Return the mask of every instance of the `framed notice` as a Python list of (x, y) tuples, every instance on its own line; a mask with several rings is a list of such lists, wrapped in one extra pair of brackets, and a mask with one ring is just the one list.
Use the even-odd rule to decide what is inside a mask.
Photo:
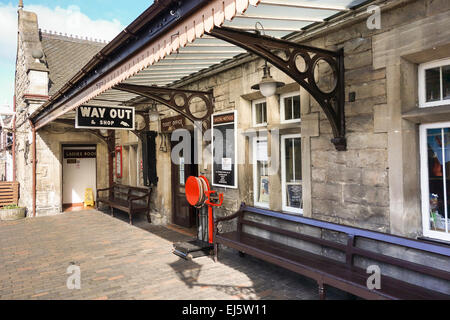
[(237, 143), (237, 113), (235, 109), (234, 111), (212, 114), (212, 155), (212, 185), (214, 186), (237, 189), (238, 185), (237, 178), (237, 153), (236, 149)]
[(122, 178), (122, 146), (117, 146), (115, 150), (115, 159), (116, 177), (118, 178)]
[(261, 176), (260, 179), (259, 199), (258, 203), (259, 202), (264, 203), (269, 203), (270, 199), (269, 188), (269, 177), (267, 176)]
[(300, 184), (288, 184), (287, 186), (287, 190), (288, 202), (287, 204), (289, 207), (301, 209), (302, 207), (302, 196), (303, 198), (302, 191), (302, 185)]

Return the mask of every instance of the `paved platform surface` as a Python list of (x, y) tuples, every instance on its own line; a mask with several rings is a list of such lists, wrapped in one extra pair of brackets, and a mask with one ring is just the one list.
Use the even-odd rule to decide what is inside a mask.
[[(114, 219), (105, 213), (94, 211), (83, 211), (63, 214), (56, 216), (22, 220), (15, 222), (0, 222), (0, 299), (92, 299), (107, 300), (124, 299), (177, 300), (205, 299), (209, 300), (262, 299), (269, 300), (318, 299), (317, 286), (313, 281), (251, 257), (241, 258), (235, 252), (222, 250), (217, 264), (208, 256), (191, 261), (184, 260), (171, 253), (173, 242), (184, 241), (191, 238), (186, 233), (178, 232), (175, 228), (156, 226), (147, 223), (145, 219), (137, 219), (134, 227), (126, 223), (127, 217), (118, 213)], [(68, 290), (67, 281), (71, 274), (67, 274), (67, 269), (72, 265), (79, 266), (81, 273), (81, 290)], [(347, 299), (347, 295), (335, 290), (328, 292), (328, 299)]]

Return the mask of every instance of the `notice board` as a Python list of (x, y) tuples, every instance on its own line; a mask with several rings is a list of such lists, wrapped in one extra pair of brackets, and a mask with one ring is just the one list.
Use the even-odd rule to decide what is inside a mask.
[(212, 114), (212, 151), (213, 157), (212, 170), (212, 185), (214, 186), (230, 188), (238, 188), (237, 177), (237, 155), (236, 151), (237, 125), (237, 114), (235, 110), (230, 112)]

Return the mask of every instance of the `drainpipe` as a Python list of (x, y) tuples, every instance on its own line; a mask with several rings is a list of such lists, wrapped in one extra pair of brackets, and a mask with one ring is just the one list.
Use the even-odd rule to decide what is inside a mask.
[(13, 136), (12, 155), (12, 164), (13, 168), (12, 172), (13, 176), (13, 182), (16, 182), (16, 113), (15, 115), (16, 109), (16, 97), (14, 94), (13, 107), (13, 113), (14, 111), (13, 120)]
[(33, 217), (36, 217), (36, 130), (34, 125), (30, 119), (29, 121), (32, 131), (32, 189), (33, 205), (32, 203), (33, 209)]

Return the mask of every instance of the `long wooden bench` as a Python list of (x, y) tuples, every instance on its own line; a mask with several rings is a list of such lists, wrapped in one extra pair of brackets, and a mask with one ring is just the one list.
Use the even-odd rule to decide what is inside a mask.
[[(437, 268), (432, 265), (419, 264), (402, 258), (388, 255), (385, 251), (379, 252), (365, 249), (357, 245), (358, 239), (397, 246), (404, 249), (430, 254), (441, 259), (448, 259), (447, 268), (450, 264), (450, 250), (449, 246), (414, 240), (382, 233), (281, 213), (248, 206), (242, 204), (240, 210), (231, 216), (216, 219), (214, 237), (215, 260), (217, 261), (219, 244), (238, 250), (241, 255), (247, 254), (285, 268), (315, 280), (318, 284), (320, 300), (326, 297), (325, 286), (329, 285), (365, 299), (403, 299), (414, 300), (437, 299), (450, 299), (449, 295), (432, 290), (391, 277), (384, 274), (382, 265), (395, 266), (404, 272), (408, 270), (436, 278), (450, 286), (450, 272)], [(314, 246), (321, 250), (325, 249), (343, 253), (341, 262), (319, 252), (306, 251), (255, 235), (257, 230)], [(365, 269), (354, 264), (357, 256), (368, 260), (370, 265), (380, 264), (381, 272), (381, 290), (369, 289), (367, 284), (370, 276)], [(320, 229), (320, 236), (316, 237), (311, 235), (291, 231), (268, 224), (262, 220), (278, 221), (278, 224), (289, 223), (300, 224), (314, 230)], [(232, 232), (218, 233), (218, 223), (237, 219), (237, 230)], [(345, 236), (346, 242), (334, 240), (330, 240), (323, 236), (326, 231)], [(245, 229), (254, 229), (250, 233)]]
[(100, 203), (103, 203), (109, 206), (111, 211), (111, 215), (114, 216), (114, 208), (128, 213), (129, 217), (129, 223), (133, 224), (132, 218), (134, 214), (144, 213), (147, 217), (148, 222), (151, 223), (150, 206), (151, 188), (136, 187), (119, 184), (114, 184), (111, 188), (99, 189), (97, 191), (97, 209)]

